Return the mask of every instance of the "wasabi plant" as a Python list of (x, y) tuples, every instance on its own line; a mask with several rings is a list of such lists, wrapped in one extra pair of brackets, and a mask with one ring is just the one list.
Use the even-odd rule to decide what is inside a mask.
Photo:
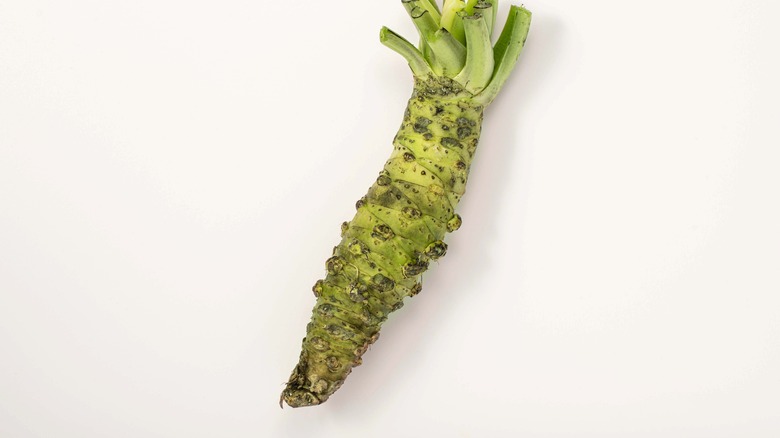
[(280, 400), (292, 407), (317, 405), (326, 401), (343, 383), (354, 367), (361, 364), (363, 355), (379, 336), (380, 327), (390, 313), (402, 307), (404, 299), (421, 292), (421, 275), (430, 264), (446, 254), (445, 234), (459, 229), (462, 218), (454, 211), (464, 193), (469, 170), (477, 145), (485, 109), (496, 97), (513, 69), (525, 42), (532, 14), (523, 7), (511, 6), (505, 25), (495, 44), (491, 44), (491, 35), (496, 19), (497, 0), (444, 0), (441, 10), (434, 0), (401, 0), (419, 33), (420, 41), (416, 46), (384, 26), (380, 32), (380, 41), (407, 60), (414, 77), (414, 87), (399, 130), (394, 139), (392, 154), (366, 195), (357, 202), (355, 218), (342, 224), (340, 242), (326, 262), (327, 275), (313, 286), (317, 300), (303, 343), (299, 361), (287, 383)]

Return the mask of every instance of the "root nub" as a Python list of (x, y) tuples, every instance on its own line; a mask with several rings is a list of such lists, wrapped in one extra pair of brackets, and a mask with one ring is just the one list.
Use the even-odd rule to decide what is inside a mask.
[(317, 396), (307, 389), (294, 387), (288, 384), (288, 386), (282, 393), (280, 399), (280, 407), (283, 407), (283, 402), (289, 406), (294, 408), (299, 407), (314, 406), (320, 404), (321, 402)]

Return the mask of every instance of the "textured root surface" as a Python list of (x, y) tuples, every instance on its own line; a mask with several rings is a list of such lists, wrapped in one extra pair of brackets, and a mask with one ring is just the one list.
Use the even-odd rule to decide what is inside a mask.
[(402, 307), (404, 298), (415, 295), (421, 291), (420, 277), (430, 263), (446, 253), (445, 234), (458, 229), (461, 220), (454, 210), (464, 192), (469, 169), (481, 128), (483, 108), (472, 100), (472, 95), (450, 79), (430, 76), (425, 80), (417, 80), (401, 126), (393, 142), (393, 151), (376, 181), (356, 204), (357, 212), (352, 220), (342, 224), (342, 239), (326, 263), (327, 276), (314, 285), (313, 290), (317, 300), (303, 343), (300, 359), (280, 399), (292, 407), (312, 406), (325, 402), (342, 384), (353, 368), (361, 363), (363, 354), (378, 337), (380, 327), (390, 313)]

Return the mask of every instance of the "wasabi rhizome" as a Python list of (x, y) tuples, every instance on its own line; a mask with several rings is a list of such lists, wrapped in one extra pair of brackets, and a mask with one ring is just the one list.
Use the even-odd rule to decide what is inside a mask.
[(457, 230), (462, 220), (454, 211), (465, 191), (465, 185), (480, 134), (484, 109), (494, 100), (513, 69), (524, 44), (530, 25), (531, 13), (522, 7), (511, 6), (505, 25), (495, 45), (491, 45), (491, 34), (496, 20), (497, 0), (444, 0), (441, 10), (434, 0), (401, 0), (419, 33), (421, 39), (416, 47), (388, 28), (381, 28), (380, 41), (407, 60), (414, 77), (414, 87), (399, 130), (394, 139), (392, 154), (366, 195), (357, 201), (355, 218), (342, 224), (340, 242), (326, 262), (327, 277), (316, 282), (312, 290), (317, 299), (303, 343), (299, 361), (287, 383), (280, 400), (292, 407), (317, 405), (326, 401), (343, 383), (354, 367), (361, 364), (362, 356), (379, 335), (380, 327), (390, 313), (402, 307), (404, 299), (420, 292), (422, 274), (431, 262), (445, 255), (448, 246), (443, 242), (446, 233)]

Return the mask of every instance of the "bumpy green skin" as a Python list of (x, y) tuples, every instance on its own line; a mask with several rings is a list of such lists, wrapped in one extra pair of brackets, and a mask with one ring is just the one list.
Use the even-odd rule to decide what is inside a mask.
[(342, 239), (326, 264), (327, 276), (313, 287), (317, 302), (303, 342), (300, 358), (280, 398), (292, 407), (317, 405), (325, 401), (341, 386), (353, 367), (361, 364), (362, 356), (379, 335), (380, 327), (390, 313), (402, 307), (404, 298), (414, 296), (421, 290), (420, 277), (430, 263), (446, 253), (445, 234), (459, 228), (461, 219), (454, 211), (464, 192), (471, 161), (479, 138), (484, 108), (459, 84), (447, 78), (430, 75), (426, 78), (416, 78), (414, 90), (406, 110), (402, 124), (393, 142), (393, 153), (367, 195), (358, 201), (355, 217), (342, 225)]

